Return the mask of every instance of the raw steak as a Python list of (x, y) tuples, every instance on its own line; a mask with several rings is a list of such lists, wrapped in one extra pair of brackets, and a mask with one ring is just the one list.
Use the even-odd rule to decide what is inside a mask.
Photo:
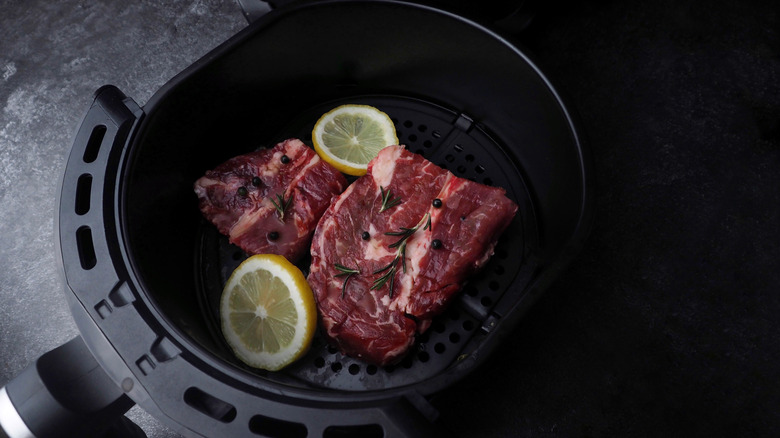
[[(321, 323), (327, 336), (346, 354), (381, 366), (399, 360), (413, 343), (415, 334), (427, 330), (433, 317), (443, 311), (448, 302), (470, 276), (484, 265), (492, 254), (499, 237), (513, 219), (518, 206), (506, 197), (503, 189), (489, 187), (460, 178), (400, 146), (391, 146), (382, 150), (369, 165), (367, 174), (356, 181), (332, 203), (319, 222), (312, 243), (312, 263), (308, 279), (317, 300)], [(386, 208), (381, 212), (384, 199)]]
[(215, 225), (222, 234), (229, 236), (231, 242), (250, 254), (271, 253), (281, 255), (294, 262), (305, 254), (318, 220), (329, 205), (332, 199), (343, 191), (347, 184), (343, 175), (321, 159), (313, 150), (296, 139), (289, 139), (270, 149), (265, 149), (235, 157), (209, 171), (194, 183), (194, 189), (199, 199), (199, 207), (204, 216)]

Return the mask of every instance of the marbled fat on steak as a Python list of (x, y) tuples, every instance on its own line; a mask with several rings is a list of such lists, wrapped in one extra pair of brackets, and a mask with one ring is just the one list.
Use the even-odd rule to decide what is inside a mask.
[(199, 199), (199, 207), (204, 216), (215, 225), (222, 234), (229, 236), (230, 241), (250, 254), (272, 253), (281, 255), (294, 262), (303, 256), (308, 249), (310, 240), (318, 221), (333, 199), (345, 189), (347, 182), (343, 175), (321, 159), (314, 151), (297, 139), (289, 139), (269, 149), (264, 149), (232, 158), (207, 173), (193, 184), (195, 192)]
[(327, 337), (344, 353), (378, 365), (393, 363), (405, 354), (414, 341), (415, 334), (427, 330), (433, 317), (442, 312), (455, 293), (461, 289), (467, 279), (484, 265), (492, 254), (499, 237), (512, 220), (519, 207), (506, 197), (503, 189), (490, 187), (460, 178), (400, 146), (391, 146), (382, 150), (369, 165), (367, 174), (356, 181), (332, 203), (319, 222), (312, 243), (312, 264), (308, 279), (317, 300), (321, 324)]

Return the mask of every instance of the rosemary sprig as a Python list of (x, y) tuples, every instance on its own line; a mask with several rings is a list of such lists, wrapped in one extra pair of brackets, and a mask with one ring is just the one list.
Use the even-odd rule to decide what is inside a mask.
[(397, 267), (398, 256), (391, 262), (391, 263), (384, 267), (378, 270), (373, 272), (373, 274), (377, 274), (383, 271), (388, 270), (385, 274), (375, 280), (370, 290), (378, 290), (386, 284), (388, 280), (390, 281), (389, 290), (389, 295), (391, 299), (393, 297), (394, 287), (394, 283), (395, 275)]
[(284, 222), (284, 215), (287, 208), (291, 205), (292, 199), (292, 192), (287, 200), (285, 200), (283, 195), (277, 194), (276, 196), (278, 203), (271, 198), (271, 201), (276, 209), (278, 219), (282, 222)]
[(337, 263), (333, 264), (340, 273), (333, 276), (336, 278), (345, 277), (342, 287), (341, 298), (343, 299), (347, 283), (352, 276), (360, 273), (359, 269), (353, 269)]
[(382, 196), (382, 204), (379, 213), (380, 213), (401, 203), (401, 197), (392, 198), (392, 192), (388, 189), (386, 193), (384, 189), (381, 185), (380, 189)]
[(401, 262), (403, 272), (406, 273), (406, 260), (405, 253), (408, 240), (425, 222), (424, 230), (430, 229), (430, 213), (426, 213), (419, 223), (411, 228), (401, 227), (400, 231), (383, 233), (386, 235), (401, 237), (397, 241), (387, 246), (392, 249), (396, 249), (396, 254), (393, 260), (387, 265), (373, 272), (375, 274), (385, 273), (374, 281), (370, 290), (377, 290), (383, 287), (389, 280), (389, 297), (393, 298), (395, 273), (397, 272), (399, 261)]

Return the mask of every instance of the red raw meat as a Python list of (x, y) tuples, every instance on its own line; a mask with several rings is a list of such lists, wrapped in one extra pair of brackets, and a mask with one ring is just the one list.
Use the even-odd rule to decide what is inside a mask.
[[(318, 220), (329, 205), (332, 199), (343, 191), (347, 184), (343, 175), (327, 163), (321, 160), (315, 152), (297, 139), (289, 139), (270, 149), (265, 149), (235, 157), (209, 171), (194, 183), (194, 189), (199, 199), (199, 207), (204, 216), (215, 225), (222, 234), (229, 236), (231, 242), (250, 254), (272, 253), (281, 255), (294, 262), (305, 254)], [(292, 197), (282, 216), (276, 206), (287, 202)]]
[[(327, 336), (346, 354), (380, 365), (396, 362), (413, 345), (415, 332), (423, 333), (429, 326), (433, 317), (442, 312), (455, 293), (461, 289), (467, 279), (484, 265), (492, 254), (499, 237), (513, 219), (518, 206), (506, 197), (503, 189), (490, 187), (460, 178), (400, 146), (391, 146), (382, 150), (369, 165), (367, 174), (360, 178), (335, 200), (321, 218), (314, 235), (311, 248), (312, 262), (308, 279), (317, 300), (321, 323)], [(387, 234), (416, 228), (405, 241), (403, 236)], [(396, 198), (401, 202), (381, 211), (384, 197), (390, 206)], [(381, 277), (391, 271), (392, 275), (382, 284)], [(345, 268), (360, 271), (349, 276)]]

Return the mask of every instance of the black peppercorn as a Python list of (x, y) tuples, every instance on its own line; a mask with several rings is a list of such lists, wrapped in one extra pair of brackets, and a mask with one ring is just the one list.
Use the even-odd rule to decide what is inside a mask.
[(370, 233), (367, 231), (363, 231), (362, 236), (361, 236), (363, 240), (369, 240), (370, 238)]
[(433, 249), (439, 249), (442, 247), (442, 243), (441, 240), (437, 239), (434, 239), (431, 244)]
[(283, 155), (281, 158), (281, 160), (282, 164), (286, 164), (290, 162), (290, 158), (286, 155)]
[(437, 198), (433, 200), (432, 204), (434, 208), (438, 208), (442, 207), (443, 203), (442, 203), (441, 199)]
[(271, 231), (273, 232), (269, 232), (267, 237), (268, 237), (269, 240), (274, 241), (278, 239), (279, 237), (279, 233), (276, 231)]
[(262, 180), (258, 177), (257, 176), (253, 177), (251, 182), (253, 186), (258, 187), (262, 184)]
[(242, 197), (246, 197), (248, 194), (248, 190), (243, 186), (242, 186), (237, 189), (237, 194)]

